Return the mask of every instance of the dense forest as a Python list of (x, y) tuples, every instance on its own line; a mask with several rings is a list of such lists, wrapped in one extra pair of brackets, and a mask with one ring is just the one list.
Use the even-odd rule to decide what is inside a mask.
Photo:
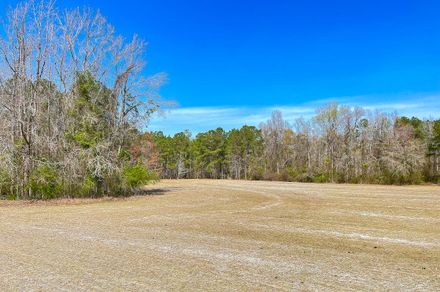
[(267, 122), (261, 124), (259, 128), (248, 126), (226, 132), (221, 128), (198, 134), (194, 137), (187, 131), (172, 136), (166, 136), (161, 132), (145, 134), (144, 140), (149, 141), (150, 167), (156, 169), (162, 178), (197, 178), (271, 180), (315, 182), (366, 183), (391, 184), (415, 184), (425, 182), (439, 182), (440, 168), (440, 120), (421, 120), (417, 118), (400, 117), (379, 112), (370, 112), (363, 109), (331, 104), (318, 110), (315, 116), (310, 120), (298, 119), (291, 125), (283, 119), (281, 112), (275, 111)]
[(138, 152), (134, 153), (139, 130), (145, 128), (150, 116), (158, 107), (157, 89), (164, 80), (163, 74), (147, 77), (143, 76), (145, 42), (135, 36), (128, 41), (116, 33), (114, 29), (100, 13), (87, 8), (59, 11), (54, 6), (54, 1), (30, 1), (22, 3), (11, 9), (3, 20), (0, 46), (0, 197), (12, 199), (48, 199), (58, 197), (74, 197), (108, 195), (126, 195), (137, 191), (139, 187), (156, 178), (148, 169), (143, 154)]

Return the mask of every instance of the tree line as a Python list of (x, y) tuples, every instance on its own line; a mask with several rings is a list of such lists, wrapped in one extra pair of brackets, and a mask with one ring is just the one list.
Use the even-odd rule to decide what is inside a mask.
[(71, 197), (113, 195), (126, 195), (137, 191), (144, 184), (155, 179), (155, 174), (148, 170), (145, 155), (135, 147), (140, 134), (138, 129), (145, 128), (151, 113), (158, 108), (157, 89), (164, 80), (164, 76), (160, 74), (147, 77), (142, 74), (145, 65), (144, 54), (147, 43), (135, 36), (129, 41), (116, 33), (114, 27), (99, 13), (88, 8), (59, 11), (52, 1), (36, 1), (30, 0), (21, 3), (9, 10), (7, 16), (3, 18), (0, 36), (0, 198), (21, 199), (48, 199), (58, 197)]
[(1, 26), (0, 41), (0, 198), (19, 199), (48, 199), (60, 197), (86, 197), (128, 195), (139, 191), (144, 184), (161, 178), (198, 178), (363, 183), (401, 184), (427, 182), (438, 182), (440, 169), (440, 121), (401, 117), (333, 104), (318, 110), (316, 116), (310, 120), (298, 119), (291, 126), (277, 110), (269, 120), (258, 127), (246, 126), (226, 132), (220, 128), (193, 136), (187, 131), (169, 137), (160, 132), (144, 132), (151, 116), (159, 107), (158, 89), (165, 80), (165, 75), (144, 76), (146, 42), (135, 36), (130, 40), (123, 39), (100, 13), (87, 8), (59, 11), (52, 0), (27, 0), (10, 9)]
[(275, 111), (267, 122), (262, 123), (259, 127), (247, 126), (226, 132), (221, 128), (198, 134), (194, 137), (187, 131), (170, 136), (157, 132), (146, 134), (145, 138), (150, 144), (150, 167), (155, 168), (162, 178), (202, 178), (225, 179), (274, 180), (308, 182), (373, 183), (384, 184), (415, 184), (425, 182), (439, 182), (440, 172), (440, 120), (422, 120), (414, 117), (410, 118), (377, 112), (371, 112), (359, 107), (354, 108), (336, 104), (331, 104), (318, 110), (312, 120), (298, 119), (291, 125), (283, 119), (281, 112)]

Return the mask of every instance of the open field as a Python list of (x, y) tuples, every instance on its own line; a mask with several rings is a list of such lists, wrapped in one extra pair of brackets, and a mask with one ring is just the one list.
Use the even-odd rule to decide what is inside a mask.
[(440, 188), (435, 186), (407, 187), (284, 183), (274, 182), (251, 182), (192, 180), (183, 181), (165, 181), (151, 187), (152, 195), (122, 200), (105, 200), (96, 202), (20, 203), (0, 202), (0, 290), (107, 290), (251, 290), (440, 290)]

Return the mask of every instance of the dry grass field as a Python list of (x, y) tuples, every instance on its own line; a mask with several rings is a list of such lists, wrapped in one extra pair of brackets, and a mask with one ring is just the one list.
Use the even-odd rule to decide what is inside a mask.
[(156, 290), (160, 291), (231, 290), (249, 291), (284, 290), (399, 290), (440, 291), (440, 188), (435, 186), (411, 186), (407, 187), (379, 186), (193, 180), (165, 181), (150, 187), (152, 195), (121, 200), (79, 201), (63, 201), (44, 203), (16, 203), (0, 202), (0, 291), (42, 290)]

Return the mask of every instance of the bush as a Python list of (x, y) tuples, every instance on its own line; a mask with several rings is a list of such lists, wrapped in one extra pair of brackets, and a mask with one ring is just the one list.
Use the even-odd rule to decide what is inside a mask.
[(320, 174), (318, 175), (313, 178), (313, 182), (318, 183), (325, 183), (330, 181), (328, 175), (324, 174)]
[(124, 167), (122, 175), (125, 183), (127, 187), (133, 190), (134, 189), (141, 187), (143, 185), (153, 182), (158, 181), (158, 177), (157, 174), (153, 173), (143, 166), (139, 164), (136, 164), (138, 165)]
[(260, 166), (257, 166), (251, 173), (250, 178), (253, 180), (257, 180), (257, 181), (265, 179), (264, 178), (264, 168)]
[(10, 175), (7, 171), (1, 170), (0, 171), (0, 198), (3, 198), (12, 199), (10, 192), (11, 190), (12, 184), (12, 180)]
[(298, 182), (311, 183), (314, 181), (314, 180), (313, 176), (310, 175), (306, 173), (305, 173), (298, 175), (296, 179)]
[(59, 177), (56, 171), (53, 167), (45, 165), (46, 166), (41, 166), (35, 169), (31, 175), (29, 183), (29, 188), (32, 192), (32, 198), (37, 199), (42, 199), (44, 200), (53, 199), (59, 196), (62, 190), (62, 185)]
[(263, 175), (263, 180), (268, 181), (279, 181), (280, 179), (279, 180), (279, 175), (277, 173), (269, 171), (266, 171)]
[(286, 169), (288, 170), (282, 170), (279, 175), (278, 178), (278, 180), (287, 182), (291, 182), (295, 180), (295, 175), (291, 169)]
[(86, 176), (83, 181), (81, 185), (81, 191), (80, 189), (81, 194), (79, 194), (83, 197), (87, 197), (91, 196), (95, 193), (97, 188), (95, 180), (91, 177), (90, 176)]
[(362, 176), (355, 176), (351, 177), (348, 181), (349, 183), (354, 184), (358, 184), (362, 183)]

